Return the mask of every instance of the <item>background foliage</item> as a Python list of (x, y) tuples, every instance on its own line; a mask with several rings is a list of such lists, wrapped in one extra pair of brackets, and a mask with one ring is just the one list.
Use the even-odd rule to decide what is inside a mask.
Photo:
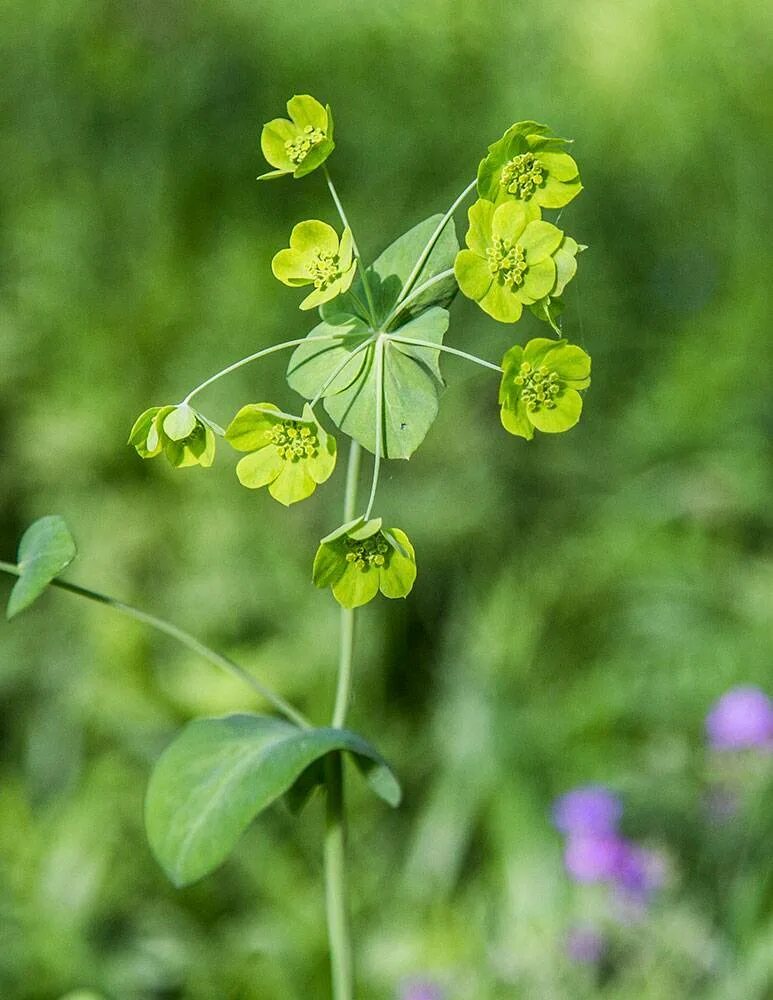
[[(338, 146), (330, 165), (368, 258), (412, 224), (447, 205), (472, 175), (481, 154), (512, 120), (533, 117), (574, 138), (587, 192), (566, 210), (567, 229), (591, 247), (568, 294), (565, 331), (594, 355), (594, 381), (578, 429), (526, 445), (499, 429), (494, 376), (444, 361), (449, 386), (438, 421), (411, 464), (389, 463), (379, 508), (414, 539), (421, 571), (412, 598), (362, 611), (353, 727), (371, 737), (401, 773), (407, 802), (395, 815), (354, 786), (353, 868), (362, 996), (391, 998), (406, 976), (429, 974), (455, 998), (762, 998), (770, 995), (773, 960), (769, 787), (757, 773), (746, 806), (720, 824), (704, 808), (715, 764), (703, 748), (702, 720), (712, 700), (735, 682), (769, 683), (773, 636), (771, 529), (770, 205), (764, 182), (771, 155), (771, 9), (752, 1), (578, 0), (514, 6), (482, 0), (283, 5), (257, 0), (14, 0), (0, 6), (0, 359), (2, 558), (12, 559), (20, 532), (35, 517), (57, 511), (69, 522), (83, 553), (69, 577), (159, 611), (257, 671), (320, 720), (331, 706), (337, 614), (331, 597), (309, 586), (316, 540), (338, 522), (342, 476), (291, 511), (240, 488), (225, 453), (213, 471), (176, 472), (138, 459), (124, 444), (132, 419), (148, 405), (171, 401), (228, 361), (309, 328), (292, 294), (273, 281), (268, 262), (299, 218), (335, 219), (320, 176), (260, 186), (259, 130), (293, 92), (312, 92), (335, 108)], [(47, 1000), (87, 986), (114, 1000), (256, 1000), (325, 995), (327, 975), (320, 878), (320, 802), (296, 822), (280, 809), (265, 816), (219, 873), (182, 892), (173, 891), (150, 856), (140, 824), (148, 769), (183, 720), (251, 705), (242, 691), (178, 649), (103, 610), (54, 592), (11, 625), (0, 626), (0, 994), (9, 1000)], [(644, 922), (612, 928), (612, 948), (601, 969), (572, 965), (565, 955), (565, 933), (599, 904), (592, 891), (569, 886), (548, 812), (554, 794), (589, 780), (612, 784), (626, 799), (626, 830), (667, 856), (670, 879)], [(242, 403), (266, 399), (298, 408), (281, 378), (283, 360), (274, 358), (213, 388), (203, 408), (224, 423)], [(497, 359), (514, 337), (460, 297), (448, 343)], [(529, 315), (514, 330), (520, 342), (545, 330)]]

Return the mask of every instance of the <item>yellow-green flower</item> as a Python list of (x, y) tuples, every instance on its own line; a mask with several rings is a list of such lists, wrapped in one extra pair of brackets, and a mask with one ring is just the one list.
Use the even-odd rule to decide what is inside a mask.
[(276, 169), (260, 176), (259, 179), (270, 179), (290, 174), (297, 178), (303, 177), (321, 165), (334, 149), (332, 112), (329, 106), (324, 107), (310, 95), (295, 95), (287, 104), (289, 119), (277, 118), (267, 123), (262, 130), (261, 147), (266, 160)]
[(541, 208), (559, 208), (569, 203), (582, 189), (577, 164), (566, 151), (569, 141), (551, 135), (547, 126), (528, 121), (516, 123), (505, 132), (502, 138), (489, 147), (488, 154), (480, 164), (478, 174), (478, 195), (497, 204), (513, 199), (525, 204), (530, 219), (540, 218)]
[(239, 480), (246, 488), (255, 489), (267, 486), (271, 496), (286, 506), (307, 498), (315, 491), (317, 485), (326, 481), (333, 472), (336, 461), (336, 442), (318, 423), (310, 406), (305, 404), (302, 418), (284, 413), (271, 403), (245, 405), (236, 415), (226, 431), (226, 438), (236, 450), (251, 453), (239, 461), (236, 469)]
[(329, 225), (316, 219), (298, 223), (292, 230), (289, 247), (278, 252), (272, 260), (272, 270), (275, 276), (286, 285), (296, 287), (314, 284), (314, 289), (300, 304), (301, 310), (309, 310), (335, 298), (348, 290), (352, 283), (357, 263), (353, 256), (353, 243), (351, 231), (346, 227), (339, 241), (336, 231)]
[(368, 603), (380, 592), (389, 598), (404, 598), (411, 590), (416, 577), (416, 566), (414, 549), (405, 533), (396, 528), (383, 528), (381, 517), (369, 520), (360, 517), (344, 525), (322, 539), (314, 561), (312, 582), (320, 588), (331, 587), (334, 597), (343, 607), (352, 608)]
[(222, 430), (202, 416), (187, 403), (175, 406), (152, 407), (141, 414), (132, 428), (128, 443), (134, 446), (138, 454), (144, 458), (153, 458), (163, 453), (173, 467), (178, 468), (195, 466), (210, 467), (214, 460), (216, 438), (215, 431), (222, 434)]
[(555, 255), (564, 237), (563, 232), (550, 223), (540, 220), (531, 221), (522, 202), (509, 201), (497, 206), (482, 198), (469, 208), (470, 227), (466, 235), (467, 249), (460, 251), (456, 258), (454, 270), (461, 291), (479, 304), (484, 311), (501, 322), (516, 322), (520, 317), (524, 305), (530, 305), (550, 294), (556, 284), (557, 274)]
[(531, 439), (535, 429), (548, 433), (558, 433), (568, 430), (578, 422), (582, 411), (582, 399), (579, 392), (590, 384), (591, 358), (582, 349), (563, 340), (559, 341), (543, 338), (532, 339), (523, 349), (518, 344), (506, 352), (502, 361), (503, 373), (499, 395), (502, 425), (512, 434)]

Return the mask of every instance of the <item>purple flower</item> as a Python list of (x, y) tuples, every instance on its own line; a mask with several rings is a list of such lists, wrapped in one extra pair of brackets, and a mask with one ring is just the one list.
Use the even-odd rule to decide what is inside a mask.
[(619, 871), (625, 846), (624, 841), (615, 835), (607, 836), (581, 835), (573, 834), (568, 837), (564, 851), (564, 864), (568, 874), (573, 880), (581, 882), (613, 881)]
[(618, 860), (618, 869), (614, 878), (618, 887), (630, 901), (646, 904), (656, 890), (663, 886), (665, 879), (665, 871), (664, 860), (660, 854), (629, 842), (623, 842)]
[(773, 705), (769, 697), (759, 688), (752, 686), (739, 686), (728, 691), (714, 703), (706, 718), (706, 729), (709, 743), (715, 749), (743, 749), (755, 747), (773, 748)]
[(412, 980), (403, 986), (399, 995), (401, 1000), (443, 1000), (443, 992), (438, 984), (428, 980)]
[(615, 833), (622, 814), (622, 805), (619, 798), (605, 787), (598, 785), (589, 785), (574, 789), (555, 800), (553, 811), (553, 822), (557, 829), (567, 835), (586, 835), (609, 836)]
[(597, 964), (603, 956), (606, 949), (606, 941), (602, 934), (593, 927), (588, 925), (580, 925), (570, 929), (566, 939), (566, 951), (569, 958), (577, 963), (590, 964)]

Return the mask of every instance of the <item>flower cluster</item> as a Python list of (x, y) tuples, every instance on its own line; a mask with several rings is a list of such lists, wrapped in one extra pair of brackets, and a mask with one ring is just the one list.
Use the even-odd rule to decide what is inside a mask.
[(336, 461), (336, 443), (332, 435), (328, 435), (316, 419), (310, 406), (306, 404), (301, 418), (282, 412), (272, 403), (248, 404), (239, 411), (225, 432), (226, 440), (238, 451), (250, 453), (237, 463), (237, 475), (241, 484), (254, 490), (266, 486), (272, 497), (287, 506), (306, 498), (333, 473)]
[(382, 528), (382, 520), (377, 518), (366, 521), (363, 516), (343, 525), (321, 540), (313, 565), (313, 583), (320, 588), (331, 587), (334, 596), (343, 607), (354, 608), (369, 602), (379, 591), (388, 598), (405, 598), (412, 588), (416, 577), (415, 553), (409, 538), (398, 528)]
[(295, 95), (287, 104), (289, 119), (277, 118), (264, 125), (261, 137), (261, 147), (266, 160), (276, 169), (262, 175), (258, 179), (271, 179), (288, 175), (301, 178), (319, 167), (334, 149), (333, 134), (333, 119), (330, 107), (322, 105), (310, 95)]
[(142, 458), (153, 458), (163, 454), (174, 468), (181, 468), (195, 466), (210, 467), (214, 462), (216, 433), (223, 433), (218, 427), (184, 402), (177, 406), (152, 407), (143, 412), (136, 421), (129, 435), (129, 442)]
[(612, 885), (622, 901), (641, 907), (647, 904), (654, 893), (663, 884), (663, 864), (659, 855), (624, 838), (619, 831), (619, 823), (622, 816), (622, 805), (618, 797), (603, 786), (590, 785), (574, 789), (561, 797), (554, 803), (553, 816), (554, 825), (565, 836), (564, 863), (567, 872), (574, 881), (582, 883), (600, 882)]
[(346, 227), (340, 240), (334, 228), (316, 219), (298, 223), (292, 230), (289, 247), (278, 252), (272, 260), (272, 269), (275, 276), (286, 285), (296, 287), (313, 284), (313, 291), (299, 304), (302, 311), (315, 308), (347, 291), (352, 284), (357, 264), (353, 257), (352, 232)]

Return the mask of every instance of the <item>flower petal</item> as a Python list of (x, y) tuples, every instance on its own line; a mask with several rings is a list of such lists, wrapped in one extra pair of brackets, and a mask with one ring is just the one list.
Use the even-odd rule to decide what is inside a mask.
[(242, 485), (251, 489), (261, 488), (272, 482), (279, 476), (285, 464), (274, 445), (267, 445), (241, 459), (236, 466), (237, 477)]
[(345, 549), (340, 542), (338, 544), (322, 542), (319, 547), (315, 556), (312, 573), (312, 581), (318, 587), (322, 588), (330, 586), (342, 577), (348, 565), (345, 559)]
[(269, 484), (269, 492), (272, 497), (284, 505), (288, 507), (292, 504), (307, 498), (315, 491), (317, 485), (308, 468), (306, 461), (302, 459), (296, 462), (284, 461), (282, 469), (278, 476)]
[(531, 265), (539, 263), (554, 252), (559, 246), (563, 239), (563, 232), (555, 226), (542, 220), (530, 222), (525, 228), (518, 241), (526, 253), (527, 264)]
[(319, 220), (308, 220), (297, 224), (292, 230), (290, 238), (290, 247), (302, 254), (311, 254), (321, 251), (325, 253), (334, 254), (338, 253), (339, 247), (339, 238), (333, 227)]
[(310, 95), (295, 95), (287, 102), (287, 110), (290, 117), (301, 130), (310, 125), (326, 133), (328, 125), (328, 116), (325, 107), (318, 101)]
[(460, 288), (464, 295), (476, 301), (480, 301), (492, 285), (493, 278), (486, 260), (471, 250), (461, 250), (457, 255), (454, 265), (454, 273)]
[(469, 227), (465, 239), (467, 246), (481, 256), (485, 257), (487, 248), (492, 245), (492, 224), (495, 207), (489, 200), (480, 199), (469, 208), (468, 213)]
[(358, 607), (367, 603), (375, 597), (379, 589), (379, 570), (374, 567), (363, 570), (358, 569), (350, 564), (347, 564), (347, 568), (339, 580), (332, 585), (332, 592), (336, 599), (343, 607), (350, 608)]
[(320, 445), (318, 453), (315, 457), (308, 459), (306, 463), (309, 473), (317, 484), (323, 483), (331, 476), (336, 464), (336, 440), (325, 432), (319, 425), (317, 431)]
[(495, 319), (501, 322), (510, 323), (515, 322), (520, 318), (523, 306), (516, 293), (509, 287), (494, 280), (487, 293), (478, 301), (481, 308)]
[(582, 399), (578, 392), (573, 389), (565, 389), (555, 400), (556, 406), (552, 409), (541, 407), (536, 411), (528, 413), (528, 417), (531, 422), (538, 430), (548, 433), (558, 433), (563, 432), (576, 425), (580, 418), (582, 407)]
[(278, 408), (270, 403), (247, 404), (239, 410), (227, 428), (225, 434), (226, 439), (236, 451), (254, 451), (264, 447), (270, 443), (270, 433), (273, 427), (282, 421)]
[(299, 165), (294, 169), (294, 177), (298, 179), (302, 178), (316, 169), (326, 160), (335, 148), (335, 143), (330, 139), (326, 139), (310, 150)]
[(296, 287), (312, 283), (313, 279), (310, 275), (308, 269), (308, 257), (295, 249), (286, 248), (281, 250), (273, 257), (271, 265), (274, 276), (283, 283), (292, 287)]
[(523, 360), (529, 362), (533, 367), (537, 367), (543, 363), (543, 359), (547, 352), (566, 341), (558, 341), (548, 338), (534, 338), (528, 342), (524, 350)]
[(523, 202), (516, 200), (509, 200), (496, 207), (492, 220), (492, 235), (496, 238), (508, 238), (514, 241), (521, 242), (521, 236), (529, 223), (528, 211)]
[(526, 406), (520, 398), (512, 405), (502, 405), (500, 412), (501, 422), (504, 428), (511, 434), (522, 437), (528, 440), (532, 440), (534, 433), (533, 427), (528, 418), (526, 412)]
[(406, 554), (393, 548), (386, 565), (379, 570), (379, 587), (384, 596), (395, 599), (405, 597), (411, 590), (415, 581), (417, 573), (414, 549), (406, 534), (398, 528), (389, 528), (387, 534), (391, 534)]
[(552, 258), (548, 256), (539, 262), (530, 265), (524, 274), (524, 281), (522, 287), (524, 295), (535, 301), (550, 293), (556, 282), (556, 267)]
[(542, 363), (555, 372), (564, 380), (571, 380), (584, 381), (589, 378), (591, 370), (591, 358), (586, 352), (576, 345), (564, 343), (555, 346), (545, 354)]
[(547, 208), (559, 208), (564, 206), (580, 193), (583, 187), (578, 178), (566, 182), (560, 181), (548, 175), (544, 185), (536, 191), (534, 197), (541, 206)]
[(578, 166), (574, 159), (567, 153), (563, 152), (537, 152), (537, 156), (540, 162), (545, 168), (547, 173), (552, 177), (559, 181), (568, 181), (577, 177), (579, 172)]
[(343, 272), (348, 269), (352, 262), (353, 256), (353, 236), (349, 227), (346, 227), (341, 237), (338, 253), (341, 268)]
[(269, 164), (285, 172), (291, 172), (295, 169), (295, 165), (290, 159), (284, 143), (294, 139), (298, 134), (298, 128), (286, 119), (277, 118), (264, 125), (261, 135), (261, 148), (264, 156)]
[(568, 283), (574, 276), (577, 270), (576, 255), (579, 249), (578, 245), (575, 240), (567, 236), (553, 256), (556, 266), (556, 284), (552, 293), (554, 297), (560, 296)]

